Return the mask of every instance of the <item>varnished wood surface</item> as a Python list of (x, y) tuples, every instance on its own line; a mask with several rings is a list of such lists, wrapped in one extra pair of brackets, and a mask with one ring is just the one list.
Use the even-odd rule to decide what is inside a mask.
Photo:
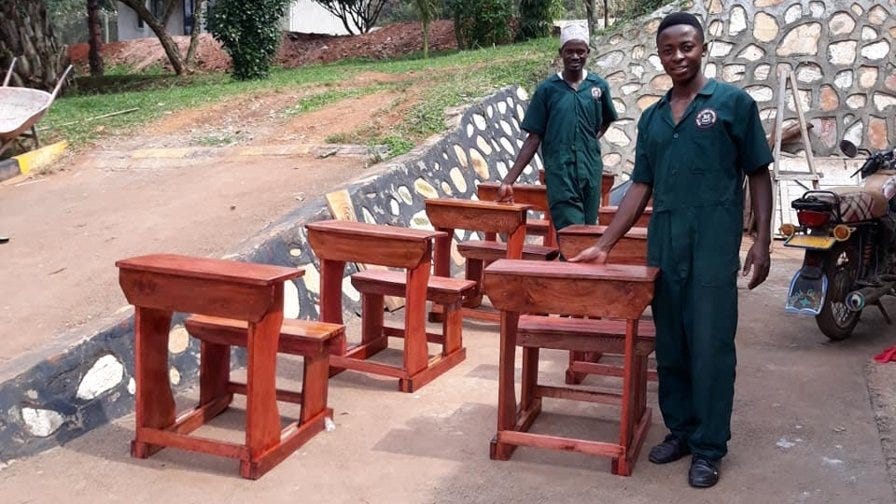
[[(406, 273), (398, 271), (381, 270), (367, 271), (356, 273), (351, 276), (352, 283), (359, 292), (395, 296), (404, 296), (406, 287)], [(426, 298), (440, 304), (453, 303), (462, 300), (464, 296), (475, 291), (476, 281), (448, 277), (430, 276), (427, 286)]]
[(483, 290), (496, 308), (505, 311), (563, 314), (583, 316), (629, 318), (637, 319), (652, 299), (655, 279), (659, 273), (657, 268), (643, 266), (606, 264), (602, 265), (558, 262), (545, 262), (501, 259), (484, 270)]
[[(467, 259), (477, 259), (487, 261), (492, 261), (507, 257), (507, 243), (503, 242), (476, 240), (470, 240), (458, 243), (457, 248), (458, 252)], [(559, 254), (559, 250), (555, 247), (550, 247), (533, 244), (524, 244), (522, 250), (522, 258), (526, 260), (533, 260), (550, 261), (556, 259)]]
[[(513, 184), (513, 203), (531, 205), (534, 210), (544, 212), (548, 211), (547, 189), (545, 185), (539, 184)], [(496, 201), (498, 196), (498, 189), (501, 183), (495, 182), (482, 182), (477, 187), (477, 195), (480, 200), (485, 201)]]
[[(599, 209), (598, 223), (605, 226), (610, 224), (618, 210), (618, 206), (601, 206)], [(636, 227), (642, 227), (646, 228), (649, 224), (650, 218), (652, 215), (652, 207), (647, 207), (642, 214), (636, 221), (634, 225)]]
[[(608, 262), (619, 264), (646, 264), (647, 254), (647, 228), (634, 227), (617, 242), (609, 255)], [(597, 240), (606, 232), (606, 226), (584, 225), (572, 225), (558, 231), (558, 240), (561, 253), (568, 258), (573, 257), (583, 250), (596, 244)]]
[(327, 220), (305, 224), (308, 230), (308, 240), (316, 256), (321, 259), (338, 262), (353, 262), (373, 264), (392, 267), (412, 268), (424, 261), (429, 261), (432, 247), (432, 239), (440, 235), (438, 231), (431, 231), (346, 221)]
[(576, 263), (549, 261), (530, 261), (510, 259), (501, 259), (488, 266), (485, 270), (487, 274), (500, 275), (535, 276), (539, 277), (594, 280), (614, 280), (632, 282), (647, 282), (652, 283), (659, 275), (659, 269), (655, 267), (631, 265)]
[(427, 215), (432, 225), (438, 229), (457, 229), (472, 230), (490, 233), (512, 234), (520, 225), (526, 224), (526, 213), (533, 206), (513, 203), (502, 203), (445, 198), (429, 199), (425, 201)]
[(123, 270), (147, 272), (176, 276), (186, 276), (198, 279), (205, 279), (251, 285), (269, 285), (302, 276), (305, 272), (302, 269), (263, 264), (240, 262), (229, 260), (195, 257), (173, 254), (153, 254), (134, 257), (117, 261), (116, 266)]

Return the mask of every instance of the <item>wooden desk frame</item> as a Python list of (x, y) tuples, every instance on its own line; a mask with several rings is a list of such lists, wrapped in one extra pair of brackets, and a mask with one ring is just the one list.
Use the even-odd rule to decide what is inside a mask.
[[(320, 408), (311, 415), (311, 410), (299, 421), (281, 430), (276, 387), (276, 355), (283, 314), (283, 282), (303, 275), (303, 269), (165, 254), (129, 258), (118, 261), (120, 285), (128, 301), (135, 306), (135, 334), (136, 430), (130, 453), (137, 458), (146, 458), (166, 446), (239, 459), (241, 477), (256, 479), (273, 467), (323, 428), (329, 410)], [(199, 406), (176, 418), (174, 398), (169, 384), (168, 341), (172, 314), (176, 311), (248, 321), (245, 441), (241, 445), (188, 434), (225, 410), (231, 402), (232, 392), (208, 386), (202, 387)], [(202, 386), (215, 382), (214, 377), (201, 376)], [(206, 354), (201, 359), (214, 359), (221, 356)]]
[[(330, 356), (331, 376), (347, 369), (396, 378), (401, 392), (413, 392), (463, 360), (466, 354), (459, 341), (446, 352), (429, 359), (426, 325), (427, 286), (430, 276), (433, 242), (438, 237), (448, 239), (439, 232), (345, 221), (329, 220), (306, 224), (309, 242), (320, 262), (321, 279), (320, 294), (320, 321), (343, 324), (342, 285), (347, 261), (406, 269), (404, 320), (404, 332), (384, 331), (383, 300), (382, 295), (362, 294), (362, 326), (361, 343), (349, 348), (344, 337), (336, 346), (337, 352)], [(401, 367), (370, 361), (369, 358), (386, 348), (390, 337), (403, 337), (403, 363)]]
[[(651, 410), (646, 407), (646, 350), (637, 350), (638, 319), (652, 298), (658, 269), (644, 266), (583, 264), (510, 260), (498, 260), (485, 270), (484, 289), (494, 305), (501, 310), (501, 326), (497, 433), (491, 444), (491, 459), (508, 460), (517, 446), (529, 446), (612, 457), (613, 474), (630, 475), (650, 424)], [(621, 396), (599, 392), (562, 387), (547, 387), (537, 384), (539, 348), (570, 349), (593, 340), (594, 336), (584, 333), (549, 339), (530, 337), (524, 343), (518, 340), (521, 313), (538, 315), (546, 313), (585, 317), (620, 318), (625, 320), (623, 383)], [(619, 441), (614, 443), (560, 437), (527, 432), (542, 409), (542, 397), (549, 397), (617, 404), (621, 405)], [(515, 389), (515, 353), (518, 343), (523, 345), (521, 396), (517, 407)]]

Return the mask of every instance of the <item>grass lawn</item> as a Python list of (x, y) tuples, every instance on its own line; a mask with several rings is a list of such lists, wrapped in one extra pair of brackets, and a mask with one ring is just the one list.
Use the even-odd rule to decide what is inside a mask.
[[(234, 95), (288, 90), (309, 89), (315, 90), (281, 112), (288, 115), (305, 113), (341, 99), (413, 84), (423, 91), (422, 101), (410, 108), (402, 122), (385, 131), (359, 131), (347, 138), (335, 138), (331, 140), (390, 145), (394, 156), (405, 152), (422, 139), (445, 129), (444, 109), (470, 102), (504, 86), (518, 84), (529, 90), (550, 72), (550, 65), (556, 54), (556, 40), (548, 38), (525, 43), (471, 51), (463, 51), (444, 54), (383, 61), (350, 61), (288, 69), (275, 68), (267, 80), (243, 82), (233, 81), (228, 74), (202, 74), (180, 77), (154, 70), (139, 74), (129, 74), (127, 68), (113, 68), (101, 79), (82, 78), (78, 80), (78, 89), (57, 100), (39, 126), (47, 129), (41, 133), (49, 141), (65, 139), (76, 149), (101, 139), (110, 132), (120, 133), (147, 123), (171, 111), (206, 106)], [(417, 72), (406, 80), (398, 78), (395, 82), (356, 87), (345, 86), (344, 82), (363, 72), (376, 72), (400, 75)], [(135, 112), (96, 119), (100, 116), (137, 107)]]

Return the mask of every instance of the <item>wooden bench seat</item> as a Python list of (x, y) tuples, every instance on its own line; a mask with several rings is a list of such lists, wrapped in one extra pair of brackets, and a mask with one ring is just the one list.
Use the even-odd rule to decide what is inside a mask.
[[(471, 240), (462, 242), (457, 245), (458, 252), (467, 259), (471, 259), (490, 262), (507, 257), (507, 244), (502, 242), (479, 240)], [(553, 260), (557, 258), (559, 254), (559, 250), (555, 247), (549, 247), (533, 244), (524, 244), (522, 250), (522, 259), (531, 260)]]
[[(626, 321), (615, 319), (592, 319), (534, 315), (521, 315), (518, 330), (518, 344), (522, 346), (532, 346), (562, 350), (589, 352), (600, 352), (618, 354), (624, 353), (624, 345), (626, 333)], [(637, 355), (648, 355), (653, 351), (655, 344), (655, 329), (652, 322), (641, 320), (638, 327), (638, 337), (635, 347)], [(587, 334), (587, 339), (580, 338)]]
[[(598, 213), (598, 223), (603, 226), (608, 226), (612, 221), (618, 210), (618, 206), (600, 206)], [(647, 207), (642, 214), (636, 221), (634, 225), (636, 227), (648, 227), (650, 218), (653, 210), (652, 207)]]
[[(442, 333), (426, 332), (427, 342), (442, 345), (442, 359), (460, 362), (465, 358), (465, 349), (462, 343), (462, 303), (469, 297), (476, 294), (476, 281), (448, 277), (430, 276), (427, 284), (426, 299), (434, 304), (439, 306), (442, 314)], [(352, 285), (362, 294), (362, 339), (368, 341), (381, 341), (383, 336), (404, 337), (404, 328), (385, 325), (381, 307), (384, 296), (404, 297), (406, 290), (406, 276), (405, 272), (386, 270), (368, 270), (351, 275)]]
[[(278, 353), (302, 356), (304, 360), (301, 392), (276, 389), (277, 400), (301, 404), (300, 418), (296, 426), (324, 411), (332, 417), (332, 409), (327, 408), (328, 368), (329, 353), (340, 337), (344, 337), (344, 325), (302, 320), (284, 319), (280, 331), (277, 348)], [(187, 332), (201, 341), (202, 349), (200, 367), (200, 395), (246, 394), (246, 384), (230, 381), (230, 346), (246, 347), (248, 338), (248, 325), (245, 321), (202, 315), (192, 315), (184, 322)]]

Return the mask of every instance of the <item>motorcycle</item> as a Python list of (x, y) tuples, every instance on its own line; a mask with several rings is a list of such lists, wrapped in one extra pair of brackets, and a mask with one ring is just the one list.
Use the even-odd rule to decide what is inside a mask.
[[(826, 190), (809, 190), (790, 204), (796, 212), (798, 224), (785, 223), (780, 228), (786, 246), (805, 249), (803, 265), (792, 279), (785, 308), (787, 312), (814, 316), (819, 329), (831, 340), (843, 340), (851, 335), (864, 309), (875, 305), (889, 325), (893, 322), (880, 300), (886, 296), (896, 296), (896, 149), (871, 153), (866, 150), (867, 158), (856, 174), (861, 174), (863, 185), (856, 187), (839, 187)], [(849, 157), (855, 157), (860, 152), (852, 142), (843, 140), (839, 148)]]

